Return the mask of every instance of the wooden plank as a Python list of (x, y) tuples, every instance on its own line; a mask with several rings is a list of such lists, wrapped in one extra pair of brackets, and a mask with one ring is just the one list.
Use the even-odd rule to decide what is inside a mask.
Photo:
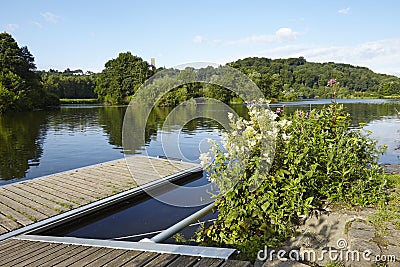
[[(79, 173), (80, 174), (67, 174), (61, 175), (56, 177), (55, 180), (62, 182), (67, 182), (75, 186), (90, 190), (90, 191), (99, 192), (94, 190), (94, 188), (98, 189), (104, 187), (101, 180), (94, 181), (96, 180), (91, 179), (86, 176)], [(88, 185), (90, 185), (90, 187), (84, 188)]]
[(179, 171), (181, 171), (192, 168), (196, 166), (195, 164), (184, 164), (177, 162), (169, 162), (165, 163), (157, 161), (151, 160), (149, 165), (154, 166), (152, 167), (166, 169), (170, 170), (174, 172)]
[(221, 267), (250, 267), (252, 266), (250, 262), (245, 261), (231, 260), (227, 260), (226, 262), (221, 265)]
[(74, 189), (81, 193), (96, 199), (101, 199), (108, 195), (108, 190), (105, 190), (97, 185), (93, 185), (90, 183), (82, 181), (78, 182), (73, 180), (68, 177), (59, 177), (57, 181), (53, 179), (53, 183), (62, 184), (63, 187), (76, 188)]
[(132, 171), (141, 171), (145, 173), (148, 172), (152, 173), (162, 171), (175, 172), (182, 170), (171, 165), (155, 164), (153, 164), (149, 162), (150, 163), (130, 163), (130, 164), (123, 167), (117, 168), (116, 167), (110, 168), (103, 168), (102, 171), (109, 172), (109, 173), (122, 174), (126, 176), (127, 178), (131, 178), (131, 175)]
[(34, 222), (34, 221), (29, 218), (21, 213), (1, 203), (1, 197), (0, 199), (0, 210), (6, 214), (11, 216), (17, 220), (17, 222), (24, 226), (28, 225)]
[(195, 264), (194, 267), (217, 267), (224, 263), (224, 261), (223, 259), (207, 258), (201, 258), (200, 261)]
[(37, 184), (51, 188), (58, 191), (66, 193), (69, 195), (73, 195), (86, 201), (87, 202), (93, 202), (97, 200), (98, 199), (88, 195), (87, 195), (81, 192), (75, 187), (68, 186), (64, 184), (62, 185), (51, 183), (43, 180), (41, 181), (37, 181), (36, 185)]
[(35, 246), (35, 242), (25, 241), (18, 240), (18, 243), (15, 244), (11, 247), (9, 247), (1, 251), (0, 252), (0, 259), (1, 259), (7, 255), (11, 254), (9, 253), (14, 253), (17, 251), (21, 252), (22, 251), (29, 248), (29, 247), (34, 246)]
[(178, 163), (162, 162), (158, 161), (150, 160), (150, 163), (146, 165), (151, 166), (156, 169), (162, 169), (172, 171), (174, 172), (181, 171), (195, 166), (191, 166), (185, 165)]
[(80, 260), (93, 253), (101, 249), (97, 247), (78, 246), (78, 248), (69, 252), (65, 253), (65, 254), (51, 260), (50, 260), (42, 265), (43, 267), (54, 266), (68, 266), (79, 260)]
[(21, 213), (23, 213), (22, 212), (28, 216), (30, 216), (29, 218), (33, 221), (40, 220), (48, 218), (49, 217), (29, 207), (22, 204), (7, 197), (3, 196), (1, 197), (0, 198), (0, 202), (9, 207), (11, 207)]
[(54, 210), (66, 211), (69, 210), (69, 209), (56, 203), (57, 202), (50, 201), (44, 198), (40, 195), (33, 194), (27, 191), (22, 190), (19, 188), (15, 186), (10, 186), (5, 189), (8, 191), (10, 191), (23, 197), (29, 198), (30, 199), (36, 202), (44, 205)]
[[(39, 179), (34, 183), (35, 187), (37, 185), (45, 186), (46, 188), (50, 188), (56, 191), (65, 193), (69, 195), (70, 196), (72, 195), (79, 199), (94, 199), (93, 197), (80, 193), (82, 192), (77, 192), (77, 188), (69, 186), (62, 182), (56, 181), (52, 178), (47, 178), (49, 179)], [(76, 193), (78, 194), (74, 194), (74, 192)]]
[(79, 206), (90, 203), (91, 202), (87, 199), (83, 199), (73, 195), (72, 196), (70, 191), (68, 195), (68, 193), (42, 185), (38, 183), (34, 183), (30, 184), (30, 186), (36, 189), (43, 191), (45, 191), (52, 194), (52, 195), (56, 195), (62, 198), (72, 202), (72, 201), (78, 204)]
[(15, 245), (19, 243), (19, 240), (13, 239), (7, 239), (5, 240), (0, 242), (0, 252), (2, 252), (6, 249), (9, 248), (13, 248), (14, 246)]
[(112, 185), (123, 188), (125, 187), (126, 183), (125, 181), (119, 181), (115, 179), (113, 180), (109, 178), (108, 178), (102, 173), (98, 173), (94, 171), (96, 170), (91, 171), (87, 170), (89, 171), (83, 171), (75, 172), (68, 175), (75, 177), (76, 178), (92, 181), (90, 182), (95, 183), (100, 183), (100, 184), (105, 186)]
[[(24, 263), (26, 267), (30, 266), (31, 267), (40, 266), (49, 262), (55, 259), (63, 257), (68, 257), (72, 255), (76, 254), (80, 251), (79, 248), (81, 246), (72, 245), (68, 245), (62, 244), (64, 245), (60, 246), (60, 250), (54, 252), (49, 255), (46, 255), (46, 256), (36, 260), (34, 262), (28, 263)], [(62, 261), (62, 260), (63, 259), (59, 260)]]
[(151, 252), (146, 252), (148, 251), (144, 252), (139, 255), (132, 260), (124, 264), (123, 266), (130, 266), (128, 267), (135, 266), (142, 266), (146, 264), (159, 255), (157, 254), (159, 253)]
[(53, 209), (44, 206), (37, 202), (24, 197), (10, 191), (6, 190), (0, 190), (0, 194), (18, 202), (35, 210), (45, 215), (46, 216), (45, 218), (59, 214), (58, 212)]
[[(125, 182), (125, 189), (130, 188), (136, 187), (137, 185), (137, 180), (141, 178), (145, 177), (146, 181), (153, 181), (162, 178), (161, 176), (151, 175), (147, 172), (143, 172), (145, 173), (133, 173), (133, 179), (131, 175), (130, 175), (129, 179), (126, 179)], [(109, 174), (107, 173), (102, 174), (107, 176), (105, 177), (108, 177)], [(114, 178), (119, 176), (111, 176), (115, 179), (117, 178)]]
[(122, 256), (128, 251), (120, 249), (115, 249), (108, 253), (106, 254), (101, 257), (98, 258), (94, 261), (84, 266), (89, 267), (95, 267), (102, 266), (108, 263), (117, 257)]
[(190, 163), (179, 162), (175, 161), (166, 161), (158, 159), (150, 159), (150, 163), (148, 164), (157, 168), (158, 167), (171, 170), (175, 172), (177, 171), (181, 171), (198, 166), (198, 165)]
[(79, 174), (83, 176), (79, 177), (76, 175), (72, 175), (68, 176), (68, 179), (70, 179), (77, 183), (85, 184), (85, 185), (90, 187), (93, 191), (98, 192), (102, 192), (105, 194), (109, 194), (116, 190), (126, 190), (126, 188), (119, 184), (115, 183), (111, 181), (106, 182), (101, 180), (96, 181), (88, 175)]
[(136, 170), (132, 170), (132, 174), (135, 180), (135, 181), (139, 179), (150, 180), (155, 180), (160, 179), (169, 175), (163, 175), (157, 172), (153, 171)]
[[(140, 170), (147, 172), (154, 173), (159, 173), (166, 172), (167, 174), (176, 173), (177, 173), (183, 170), (173, 166), (165, 165), (159, 165), (161, 166), (155, 165), (149, 165), (151, 166), (147, 166), (144, 168), (139, 168), (136, 170)], [(135, 167), (133, 170), (135, 170), (137, 169)], [(132, 168), (131, 170), (132, 172)]]
[(67, 200), (63, 198), (56, 196), (44, 191), (37, 189), (26, 184), (16, 184), (15, 187), (19, 188), (24, 191), (29, 192), (35, 195), (39, 195), (49, 200), (57, 203), (63, 206), (68, 206), (72, 208), (80, 206), (78, 204), (72, 201)]
[[(127, 252), (123, 254), (104, 265), (105, 266), (120, 266), (124, 265), (128, 262), (132, 260), (142, 253), (143, 252), (137, 251), (128, 250)], [(129, 267), (129, 264), (128, 265)]]
[(129, 169), (125, 166), (124, 168), (120, 167), (120, 168), (111, 167), (113, 168), (108, 167), (98, 168), (94, 170), (94, 171), (107, 174), (109, 177), (110, 178), (115, 178), (125, 181), (132, 179), (132, 176)]
[(2, 257), (2, 266), (14, 266), (14, 265), (31, 257), (32, 257), (33, 254), (42, 252), (43, 251), (47, 249), (50, 245), (49, 243), (41, 242), (34, 242), (36, 243), (27, 248), (23, 247), (22, 248), (12, 252)]
[(199, 261), (199, 257), (190, 256), (182, 255), (184, 256), (180, 256), (175, 260), (168, 265), (168, 266), (175, 267), (187, 267), (192, 266), (198, 262)]
[(90, 175), (97, 178), (99, 177), (103, 177), (103, 179), (107, 179), (109, 181), (116, 182), (114, 183), (121, 185), (119, 186), (124, 186), (131, 181), (135, 182), (134, 181), (130, 173), (128, 178), (125, 174), (117, 173), (113, 173), (108, 170), (103, 170), (95, 169), (93, 170), (83, 170), (79, 172), (78, 173), (82, 175)]
[(131, 157), (128, 157), (124, 159), (115, 162), (114, 165), (120, 165), (118, 164), (128, 165), (132, 164), (147, 165), (163, 165), (163, 166), (167, 165), (176, 166), (182, 169), (188, 169), (193, 167), (198, 166), (198, 164), (186, 162), (170, 160), (161, 158), (155, 158), (144, 156), (135, 156)]
[(26, 255), (25, 259), (21, 260), (19, 260), (25, 257), (21, 257), (21, 258), (13, 262), (13, 266), (18, 267), (22, 267), (26, 266), (30, 264), (34, 264), (38, 267), (37, 261), (42, 260), (40, 259), (45, 259), (52, 256), (52, 254), (64, 249), (66, 246), (62, 244), (59, 244), (49, 243), (49, 246), (43, 248), (43, 249), (35, 251), (36, 252), (29, 254), (31, 255)]
[(127, 164), (122, 162), (117, 162), (112, 164), (106, 163), (99, 165), (98, 165), (91, 169), (103, 170), (108, 169), (113, 170), (117, 170), (121, 172), (127, 172), (128, 170)]
[(54, 184), (62, 187), (67, 188), (78, 191), (79, 193), (95, 198), (93, 199), (98, 199), (102, 197), (102, 194), (91, 189), (90, 186), (86, 186), (85, 184), (78, 183), (70, 180), (69, 181), (67, 176), (65, 176), (59, 175), (61, 176), (52, 177), (54, 178), (50, 181), (45, 181), (51, 184)]
[[(92, 170), (96, 172), (97, 173), (104, 173), (111, 177), (112, 178), (115, 176), (117, 178), (124, 181), (124, 180), (128, 180), (132, 178), (131, 173), (130, 175), (130, 170), (129, 170), (126, 165), (125, 167), (99, 167)], [(88, 171), (90, 170), (86, 170), (84, 171)]]
[(4, 234), (8, 232), (10, 231), (4, 227), (3, 228), (0, 224), (0, 234)]
[(140, 178), (145, 179), (147, 178), (158, 179), (162, 178), (169, 175), (162, 175), (158, 172), (154, 170), (148, 170), (138, 169), (134, 169), (136, 170), (132, 170), (131, 172), (134, 178)]
[(107, 179), (108, 183), (108, 185), (114, 185), (116, 186), (124, 189), (129, 188), (136, 187), (136, 185), (134, 179), (130, 177), (129, 179), (127, 178), (116, 175), (111, 174), (103, 172), (104, 173), (98, 173), (94, 171), (89, 174), (87, 174), (85, 175), (93, 176), (97, 177), (99, 175), (103, 175), (104, 179)]
[(9, 231), (16, 229), (22, 226), (22, 225), (16, 222), (8, 217), (7, 217), (1, 213), (0, 214), (0, 225)]
[(79, 267), (81, 266), (85, 266), (90, 263), (103, 256), (111, 252), (114, 249), (108, 248), (99, 248), (101, 249), (97, 250), (89, 255), (71, 264), (68, 265), (71, 266), (75, 266)]
[(166, 266), (176, 259), (180, 255), (172, 254), (159, 254), (157, 257), (145, 265), (145, 267), (149, 267), (156, 266), (162, 267)]

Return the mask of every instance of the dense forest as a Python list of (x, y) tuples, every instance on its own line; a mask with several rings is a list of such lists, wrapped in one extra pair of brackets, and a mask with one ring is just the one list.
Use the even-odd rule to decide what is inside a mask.
[(394, 76), (376, 73), (364, 67), (359, 67), (348, 64), (343, 64), (330, 62), (326, 63), (317, 63), (307, 62), (303, 57), (284, 59), (278, 59), (258, 58), (255, 57), (238, 60), (229, 64), (229, 65), (240, 70), (251, 78), (265, 93), (267, 97), (280, 100), (295, 100), (299, 98), (327, 98), (332, 97), (332, 91), (325, 85), (329, 79), (334, 78), (341, 83), (338, 92), (338, 98), (357, 97), (378, 97), (396, 95), (400, 95), (400, 79)]
[(56, 95), (60, 98), (72, 99), (76, 99), (97, 98), (97, 95), (94, 91), (96, 84), (96, 74), (91, 72), (87, 72), (85, 73), (81, 70), (73, 70), (67, 69), (64, 71), (59, 71), (50, 69), (49, 71), (39, 71), (43, 84), (45, 90), (48, 92)]
[[(151, 76), (165, 69), (161, 68), (157, 69), (146, 61), (130, 52), (121, 53), (114, 59), (107, 61), (101, 73), (85, 72), (81, 70), (36, 70), (33, 57), (26, 47), (20, 47), (9, 33), (0, 33), (0, 112), (40, 109), (50, 106), (57, 106), (60, 99), (98, 99), (99, 102), (107, 104), (124, 104), (128, 103), (139, 87)], [(332, 62), (324, 63), (307, 62), (305, 58), (272, 59), (252, 57), (238, 60), (227, 64), (247, 75), (261, 90), (265, 97), (274, 101), (287, 101), (308, 98), (329, 98), (333, 97), (332, 89), (326, 86), (328, 80), (334, 78), (340, 82), (340, 86), (337, 91), (338, 98), (364, 97), (377, 98), (393, 96), (400, 97), (400, 77), (375, 73), (367, 68)], [(191, 98), (200, 96), (214, 98), (227, 103), (234, 102), (242, 102), (238, 96), (227, 89), (215, 84), (216, 79), (223, 79), (223, 84), (237, 83), (237, 77), (228, 76), (221, 78), (224, 73), (224, 65), (216, 68), (210, 67), (199, 69), (187, 68), (183, 70), (173, 69), (166, 70), (167, 75), (163, 76), (153, 85), (160, 87), (167, 86), (177, 81), (185, 85), (178, 86), (163, 96), (158, 102), (159, 106), (174, 106)], [(197, 79), (204, 81), (193, 83), (189, 82)]]

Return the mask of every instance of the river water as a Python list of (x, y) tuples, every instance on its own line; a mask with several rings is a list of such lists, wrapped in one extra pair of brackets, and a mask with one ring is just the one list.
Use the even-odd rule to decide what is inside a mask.
[[(122, 146), (122, 135), (123, 121), (126, 107), (108, 107), (92, 105), (67, 105), (57, 110), (16, 113), (0, 116), (0, 185), (6, 184), (51, 174), (124, 157)], [(200, 153), (207, 149), (206, 138), (219, 139), (222, 126), (211, 119), (201, 118), (192, 120), (177, 128), (163, 129), (163, 123), (171, 110), (167, 108), (155, 108), (147, 121), (145, 146), (137, 148), (133, 153), (154, 156), (163, 155), (163, 145), (160, 139), (161, 134), (165, 136), (178, 136), (180, 153), (176, 155), (183, 155), (183, 159), (196, 162)], [(400, 120), (396, 115), (396, 109), (400, 111), (400, 100), (338, 100), (343, 103), (352, 117), (354, 127), (358, 126), (361, 121), (367, 123), (366, 128), (372, 131), (374, 136), (379, 138), (381, 144), (389, 145), (385, 155), (380, 158), (381, 163), (399, 164), (400, 150), (395, 148), (400, 147)], [(284, 105), (289, 112), (299, 109), (317, 108), (330, 103), (332, 100), (315, 100), (270, 104), (273, 110)], [(232, 108), (240, 115), (245, 115), (247, 110), (244, 105), (233, 105)]]

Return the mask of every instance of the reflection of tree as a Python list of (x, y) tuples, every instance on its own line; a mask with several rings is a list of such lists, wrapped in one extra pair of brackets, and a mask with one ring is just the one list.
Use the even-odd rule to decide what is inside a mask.
[[(199, 107), (193, 102), (191, 102), (186, 105), (179, 107), (175, 107), (175, 109), (183, 109), (177, 112), (171, 107), (153, 107), (146, 121), (143, 117), (147, 115), (145, 106), (139, 105), (132, 106), (128, 108), (129, 112), (125, 118), (127, 124), (122, 126), (125, 126), (124, 141), (124, 152), (130, 154), (134, 154), (143, 149), (145, 145), (149, 144), (155, 134), (162, 129), (166, 131), (181, 129), (185, 132), (193, 132), (200, 128), (216, 129), (221, 127), (218, 123), (210, 118), (217, 118), (218, 116), (227, 117), (226, 111), (218, 109), (218, 105), (201, 103), (204, 118), (193, 119), (195, 114)], [(233, 110), (240, 115), (247, 113), (247, 108), (243, 105), (234, 105)], [(168, 116), (169, 124), (163, 125)], [(111, 135), (113, 133), (106, 131)]]
[(66, 129), (71, 132), (76, 131), (81, 131), (86, 128), (93, 126), (97, 126), (98, 112), (103, 107), (95, 108), (77, 108), (71, 107), (73, 108), (62, 108), (56, 112), (52, 112), (48, 118), (49, 127), (55, 130), (64, 130)]
[(16, 178), (24, 178), (26, 173), (30, 166), (28, 165), (37, 164), (42, 154), (42, 147), (45, 134), (46, 118), (46, 112), (27, 112), (25, 113), (17, 113), (0, 116), (0, 178), (4, 180), (8, 180)]
[[(122, 133), (125, 113), (126, 111), (126, 107), (105, 107), (103, 108), (99, 108), (98, 112), (99, 120), (99, 124), (109, 136), (109, 143), (118, 147), (122, 147)], [(144, 145), (150, 142), (150, 137), (157, 132), (158, 129), (162, 127), (162, 123), (165, 119), (169, 112), (170, 112), (171, 108), (154, 108), (150, 114), (147, 121), (145, 133), (145, 140), (146, 140), (144, 144), (140, 143), (135, 144), (135, 146), (129, 149), (137, 150), (141, 149)], [(135, 111), (135, 116), (142, 116), (140, 110)]]
[(348, 104), (344, 105), (349, 113), (351, 114), (352, 119), (352, 123), (354, 126), (358, 126), (360, 122), (363, 122), (368, 123), (374, 120), (380, 119), (381, 117), (386, 116), (393, 116), (394, 112), (393, 105), (389, 104), (368, 104), (362, 103), (364, 104), (357, 103), (359, 104)]
[(109, 143), (116, 146), (121, 147), (122, 145), (122, 129), (123, 123), (126, 107), (105, 107), (103, 108), (99, 108), (98, 112), (98, 116), (99, 124), (109, 136)]

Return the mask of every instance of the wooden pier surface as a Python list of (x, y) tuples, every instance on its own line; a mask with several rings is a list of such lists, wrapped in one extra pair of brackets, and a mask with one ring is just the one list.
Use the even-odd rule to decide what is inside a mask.
[(0, 243), (0, 252), (1, 266), (97, 266), (155, 266), (159, 267), (170, 266), (184, 266), (207, 267), (211, 266), (220, 267), (244, 267), (251, 266), (249, 262), (211, 258), (202, 258), (198, 256), (184, 256), (176, 254), (159, 253), (124, 249), (117, 249), (102, 247), (45, 242), (21, 240), (11, 238)]
[(195, 164), (174, 161), (174, 162), (162, 159), (139, 156), (135, 156), (124, 159), (117, 160), (73, 170), (0, 187), (0, 235), (51, 217), (63, 213), (116, 194), (176, 173), (184, 172), (196, 166)]

